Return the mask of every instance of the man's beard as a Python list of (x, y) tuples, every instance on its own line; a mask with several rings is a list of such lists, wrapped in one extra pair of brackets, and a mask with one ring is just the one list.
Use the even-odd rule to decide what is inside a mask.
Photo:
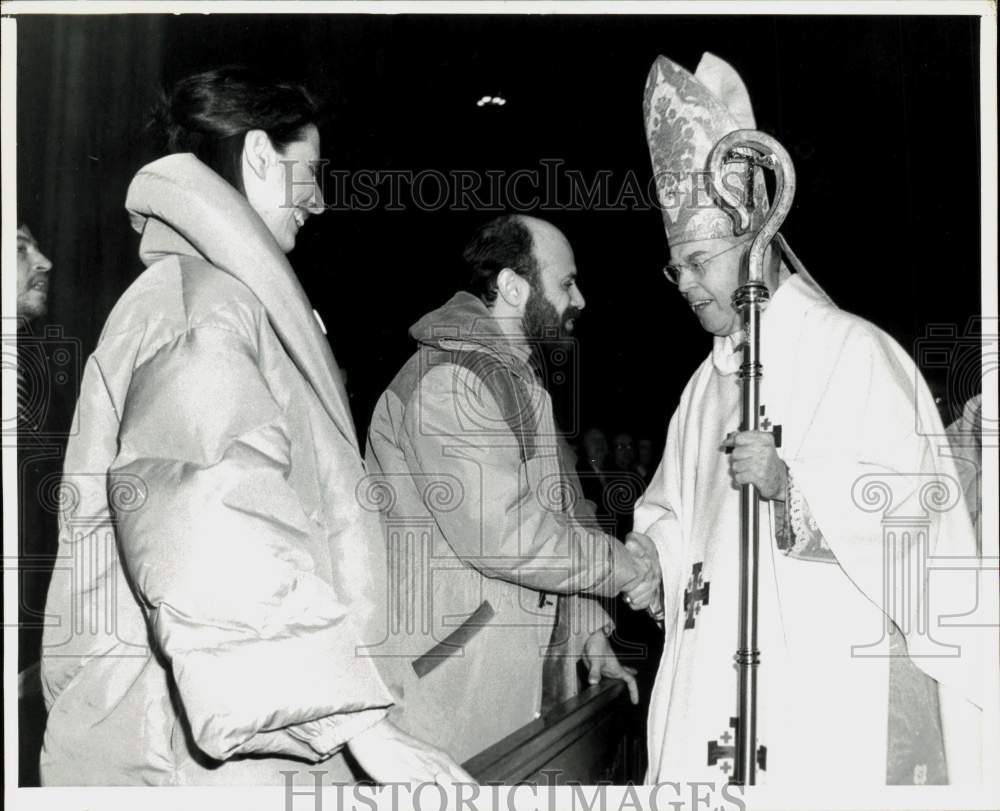
[(23, 291), (19, 291), (17, 298), (17, 317), (31, 321), (47, 315), (48, 305), (48, 288), (41, 291), (36, 290), (33, 286), (41, 274), (36, 273), (29, 276), (27, 285)]
[[(573, 342), (571, 338), (572, 329), (567, 323), (579, 317), (581, 309), (569, 304), (561, 315), (540, 289), (533, 284), (522, 319), (522, 329), (530, 345), (530, 354), (529, 361), (542, 385), (553, 394), (551, 375), (564, 366)], [(559, 376), (564, 376), (564, 372), (558, 372)]]
[(542, 290), (533, 284), (522, 321), (522, 328), (527, 338), (537, 340), (570, 337), (573, 328), (568, 327), (568, 323), (578, 318), (581, 314), (581, 310), (569, 304), (561, 315), (545, 296)]

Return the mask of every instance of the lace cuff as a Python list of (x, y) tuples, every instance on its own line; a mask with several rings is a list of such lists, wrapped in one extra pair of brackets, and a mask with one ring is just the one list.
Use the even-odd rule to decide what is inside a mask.
[(777, 546), (788, 556), (806, 560), (829, 562), (836, 562), (836, 557), (826, 541), (815, 519), (811, 513), (807, 503), (790, 470), (786, 466), (786, 500), (784, 505), (779, 505), (776, 511), (779, 517), (776, 538)]

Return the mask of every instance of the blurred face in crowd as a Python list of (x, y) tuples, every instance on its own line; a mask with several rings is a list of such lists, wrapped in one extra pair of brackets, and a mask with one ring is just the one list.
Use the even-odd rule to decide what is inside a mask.
[[(741, 317), (733, 306), (732, 297), (741, 282), (741, 270), (752, 239), (752, 235), (691, 241), (671, 249), (671, 263), (679, 291), (698, 319), (703, 329), (716, 336), (731, 336), (741, 328)], [(772, 293), (777, 288), (778, 270), (777, 254), (769, 247), (765, 260), (765, 282)]]
[(47, 310), (48, 295), (50, 282), (49, 278), (52, 265), (48, 258), (42, 254), (33, 236), (26, 225), (20, 225), (17, 231), (17, 315), (30, 320), (44, 316)]
[(243, 178), (247, 199), (274, 237), (283, 252), (288, 253), (294, 248), (298, 232), (309, 216), (323, 212), (323, 198), (317, 180), (320, 145), (318, 128), (311, 124), (302, 129), (301, 138), (289, 144), (282, 153), (278, 151), (263, 130), (252, 130), (246, 134), (243, 157)]
[(634, 459), (634, 454), (633, 441), (631, 436), (625, 433), (622, 433), (615, 436), (613, 444), (614, 446), (614, 458), (616, 466), (622, 469), (627, 469), (632, 463)]
[(568, 241), (560, 231), (549, 223), (527, 216), (524, 220), (532, 235), (534, 255), (538, 265), (538, 271), (525, 307), (523, 322), (525, 334), (532, 338), (565, 337), (572, 333), (577, 319), (585, 305), (585, 301), (576, 283), (577, 272), (573, 253)]
[(583, 438), (584, 451), (588, 460), (597, 465), (603, 463), (606, 458), (608, 451), (608, 447), (607, 440), (603, 432), (599, 428), (588, 429)]

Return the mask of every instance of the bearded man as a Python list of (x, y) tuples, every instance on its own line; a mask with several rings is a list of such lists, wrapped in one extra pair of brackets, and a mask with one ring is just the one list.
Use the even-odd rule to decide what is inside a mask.
[(18, 501), (19, 551), (21, 563), (20, 580), (18, 664), (20, 695), (28, 712), (22, 713), (20, 731), (20, 785), (38, 785), (38, 759), (44, 723), (38, 665), (41, 645), (41, 627), (57, 532), (56, 517), (40, 496), (45, 481), (59, 474), (62, 450), (53, 433), (62, 429), (52, 410), (60, 404), (52, 395), (50, 348), (32, 327), (47, 314), (52, 264), (42, 251), (26, 223), (17, 226), (17, 253), (16, 302), (18, 357), (16, 368), (16, 416), (20, 493)]
[[(42, 252), (27, 225), (22, 223), (17, 228), (17, 312), (19, 332), (29, 333), (31, 323), (47, 314), (50, 279), (52, 263)], [(38, 403), (38, 393), (30, 390), (28, 378), (19, 363), (17, 381), (17, 414), (19, 431), (27, 433), (39, 430), (42, 415), (37, 412), (45, 410), (46, 403)]]
[[(53, 511), (45, 508), (39, 495), (43, 482), (52, 475), (57, 475), (61, 464), (61, 447), (52, 437), (56, 429), (62, 430), (57, 417), (52, 412), (59, 404), (52, 394), (51, 348), (32, 326), (47, 315), (52, 263), (43, 253), (28, 226), (22, 222), (17, 229), (17, 277), (16, 298), (18, 361), (16, 366), (17, 438), (20, 461), (20, 494), (18, 510), (22, 555), (32, 559), (21, 575), (22, 595), (21, 599), (19, 669), (38, 662), (43, 608), (50, 574), (48, 556), (53, 553), (57, 529)], [(47, 563), (40, 568), (38, 558)]]
[(739, 566), (739, 487), (751, 483), (761, 498), (757, 784), (792, 786), (970, 783), (979, 777), (980, 746), (977, 735), (983, 699), (984, 639), (970, 613), (976, 605), (993, 606), (987, 578), (974, 571), (942, 573), (928, 588), (928, 566), (945, 558), (973, 570), (977, 565), (974, 538), (933, 402), (915, 364), (888, 334), (833, 305), (779, 236), (765, 254), (764, 278), (772, 297), (761, 319), (763, 427), (778, 431), (739, 431), (742, 322), (731, 300), (745, 273), (747, 252), (768, 208), (762, 176), (750, 184), (745, 162), (727, 165), (727, 185), (753, 200), (754, 219), (747, 234), (737, 234), (705, 183), (707, 159), (713, 146), (733, 130), (755, 128), (749, 96), (738, 74), (719, 58), (706, 53), (694, 74), (661, 56), (649, 71), (644, 102), (646, 132), (671, 253), (665, 272), (713, 342), (712, 351), (690, 379), (668, 427), (664, 457), (635, 513), (635, 530), (653, 538), (663, 570), (664, 651), (651, 700), (648, 741), (651, 782), (683, 778), (727, 781), (733, 770)]
[(548, 221), (510, 214), (486, 223), (463, 251), (471, 284), (440, 308), (421, 318), (409, 331), (420, 346), (377, 403), (369, 430), (366, 460), (385, 512), (391, 576), (388, 639), (374, 654), (398, 703), (395, 720), (406, 730), (425, 736), (461, 762), (506, 736), (576, 690), (576, 660), (584, 658), (592, 684), (604, 676), (626, 680), (634, 704), (638, 697), (633, 673), (619, 664), (606, 638), (614, 626), (596, 600), (576, 595), (611, 597), (623, 591), (639, 598), (658, 585), (658, 570), (637, 550), (638, 540), (624, 546), (575, 513), (577, 491), (566, 471), (564, 445), (553, 421), (551, 399), (533, 369), (533, 353), (548, 340), (569, 334), (586, 303), (578, 287), (573, 252), (565, 236)]

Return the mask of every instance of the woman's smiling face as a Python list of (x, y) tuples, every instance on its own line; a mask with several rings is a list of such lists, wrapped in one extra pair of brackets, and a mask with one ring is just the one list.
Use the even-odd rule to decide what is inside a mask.
[(254, 130), (247, 133), (244, 150), (243, 178), (247, 199), (269, 229), (283, 252), (288, 253), (294, 248), (298, 231), (309, 216), (323, 212), (323, 197), (317, 181), (317, 165), (320, 153), (319, 129), (310, 124), (303, 128), (298, 139), (288, 144), (284, 151), (277, 151), (264, 131)]

